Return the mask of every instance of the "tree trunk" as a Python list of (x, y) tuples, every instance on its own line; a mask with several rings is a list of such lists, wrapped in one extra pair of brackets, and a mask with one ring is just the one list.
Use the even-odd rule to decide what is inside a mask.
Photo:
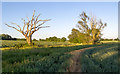
[(95, 37), (93, 35), (92, 44), (96, 44), (95, 39)]
[(31, 45), (32, 43), (32, 37), (30, 36), (28, 37), (26, 37), (26, 38), (28, 45)]
[(93, 40), (92, 44), (96, 44), (94, 40)]
[(92, 44), (97, 44), (97, 39), (93, 39)]

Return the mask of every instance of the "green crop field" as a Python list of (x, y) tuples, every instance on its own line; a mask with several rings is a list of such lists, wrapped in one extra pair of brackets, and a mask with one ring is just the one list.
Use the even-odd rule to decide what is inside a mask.
[(21, 49), (5, 50), (2, 51), (2, 68), (3, 72), (66, 72), (68, 67), (69, 67), (69, 59), (71, 56), (68, 52), (75, 50), (76, 50), (92, 46), (93, 45), (82, 45), (80, 46), (63, 47), (57, 47), (41, 48), (34, 48), (21, 50)]
[(120, 57), (118, 55), (118, 43), (110, 43), (108, 44), (104, 44), (102, 47), (90, 49), (91, 50), (86, 50), (83, 54), (81, 60), (82, 67), (80, 68), (82, 68), (82, 72), (118, 72), (119, 71)]
[[(34, 48), (36, 47), (27, 48), (21, 49), (23, 48), (16, 49), (18, 48), (10, 48), (15, 46), (16, 45), (23, 44), (26, 42), (24, 41), (11, 41), (3, 40), (2, 43), (3, 43), (2, 45), (3, 47), (1, 48), (5, 48), (7, 47), (11, 49), (7, 50), (2, 50), (2, 72), (68, 72), (68, 70), (70, 63), (70, 59), (72, 56), (69, 52), (76, 50), (79, 50), (84, 48), (93, 47), (102, 46), (98, 48), (92, 48), (94, 49), (86, 50), (82, 55), (81, 62), (81, 68), (82, 72), (117, 72), (119, 67), (118, 66), (118, 65), (120, 61), (118, 63), (118, 47), (117, 43), (107, 43), (96, 45), (77, 45), (72, 43), (64, 42), (52, 42), (38, 41), (34, 41), (35, 45), (40, 46), (38, 45), (42, 46), (43, 44), (43, 47), (40, 47)], [(44, 46), (48, 45), (45, 48)], [(53, 47), (48, 47), (50, 46), (52, 46)], [(63, 46), (60, 46), (61, 45)]]
[[(66, 42), (54, 42), (40, 41), (34, 41), (32, 42), (36, 45), (34, 46), (41, 47), (50, 47), (48, 46), (52, 47), (63, 46), (74, 46), (78, 44)], [(22, 41), (18, 40), (14, 41), (16, 40), (0, 40), (1, 43), (2, 41), (2, 45), (0, 47), (4, 48), (7, 47), (14, 47), (19, 45), (23, 45), (23, 47), (26, 43), (26, 41)]]
[(120, 66), (120, 59), (119, 55), (120, 45), (120, 33), (118, 33), (118, 17), (116, 13), (118, 13), (120, 6), (120, 2), (85, 2), (73, 2), (69, 1), (61, 2), (51, 2), (53, 1), (45, 2), (10, 2), (5, 2), (3, 1), (1, 6), (2, 8), (2, 14), (3, 12), (1, 19), (3, 19), (1, 25), (3, 29), (0, 35), (0, 74), (3, 73), (24, 73), (22, 72), (29, 73), (39, 73), (41, 74), (47, 72), (64, 73), (62, 72), (72, 73), (70, 72), (81, 74), (80, 72), (85, 73), (95, 74), (94, 73), (94, 72), (103, 74), (101, 73), (105, 72), (109, 74), (109, 72), (112, 72), (116, 74), (120, 74), (119, 68)]

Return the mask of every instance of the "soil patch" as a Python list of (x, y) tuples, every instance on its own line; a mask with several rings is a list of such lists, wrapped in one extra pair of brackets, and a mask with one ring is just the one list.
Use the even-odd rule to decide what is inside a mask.
[[(85, 48), (78, 50), (76, 50), (69, 53), (73, 55), (73, 56), (70, 60), (70, 66), (68, 70), (68, 72), (81, 72), (81, 67), (80, 60), (82, 53), (86, 50), (96, 48), (98, 47), (87, 47), (89, 48)], [(97, 46), (100, 47), (102, 46)]]

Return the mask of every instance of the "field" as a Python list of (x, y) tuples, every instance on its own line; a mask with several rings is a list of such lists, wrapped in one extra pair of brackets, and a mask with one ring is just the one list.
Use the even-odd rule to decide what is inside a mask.
[[(60, 47), (69, 46), (82, 45), (77, 43), (61, 42), (53, 42), (39, 41), (33, 41), (34, 45), (34, 47), (39, 47), (37, 48), (44, 47)], [(0, 46), (3, 50), (5, 47), (5, 49), (10, 48), (14, 47), (13, 48), (15, 47), (22, 48), (20, 47), (25, 48), (27, 47), (26, 44), (27, 44), (26, 41), (22, 41), (18, 40), (19, 41), (9, 40), (0, 40), (0, 42), (3, 44)], [(30, 47), (29, 45), (28, 47)]]
[[(69, 69), (70, 62), (70, 58), (74, 55), (72, 55), (68, 52), (76, 51), (74, 50), (79, 50), (85, 48), (92, 47), (96, 47), (89, 50), (84, 51), (80, 59), (82, 61), (78, 62), (81, 64), (81, 71), (84, 72), (118, 72), (119, 68), (118, 64), (120, 64), (118, 60), (118, 43), (107, 43), (96, 45), (82, 45), (65, 42), (44, 42), (34, 41), (35, 45), (37, 45), (37, 47), (26, 48), (22, 47), (17, 49), (16, 46), (14, 49), (15, 43), (17, 44), (15, 45), (23, 44), (26, 42), (22, 41), (18, 42), (12, 41), (3, 41), (2, 44), (3, 47), (1, 48), (10, 48), (9, 50), (2, 50), (2, 71), (5, 72), (69, 72), (68, 67)], [(102, 46), (98, 48), (97, 48), (98, 46)], [(13, 48), (11, 48), (12, 46)]]
[(118, 55), (118, 43), (110, 43), (108, 44), (102, 45), (102, 47), (90, 49), (91, 50), (86, 50), (83, 54), (81, 60), (82, 67), (80, 68), (82, 68), (82, 72), (118, 72), (119, 71), (120, 57)]
[[(60, 71), (64, 72), (68, 70), (67, 69), (69, 63), (69, 59), (71, 55), (68, 53), (66, 52), (69, 52), (73, 50), (81, 49), (86, 47), (93, 46), (91, 45), (83, 45), (81, 46), (62, 47), (56, 47), (40, 48), (32, 48), (21, 50), (21, 49), (5, 50), (2, 51), (2, 59), (3, 57), (2, 62), (3, 72), (62, 72)], [(53, 42), (50, 44), (53, 45)], [(65, 46), (65, 42), (63, 45)], [(60, 43), (59, 43), (57, 44), (62, 44)]]

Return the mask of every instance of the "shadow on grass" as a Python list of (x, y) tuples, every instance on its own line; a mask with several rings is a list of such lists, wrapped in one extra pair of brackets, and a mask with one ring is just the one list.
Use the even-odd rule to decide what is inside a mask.
[(90, 47), (94, 45), (79, 45), (81, 46), (76, 46), (60, 47), (56, 47), (40, 48), (33, 48), (19, 49), (3, 50), (2, 53), (2, 62), (3, 72), (66, 72), (68, 67), (69, 67), (69, 58), (73, 55), (71, 55), (68, 53), (66, 55), (66, 52), (71, 52), (69, 51), (78, 50), (84, 48)]
[(118, 72), (119, 70), (119, 68), (118, 63), (119, 65), (118, 58), (118, 44), (116, 43), (112, 44), (107, 44), (102, 47), (96, 48), (90, 50), (86, 50), (83, 54), (81, 60), (82, 68), (82, 72)]
[(55, 47), (39, 48), (33, 48), (35, 47), (31, 48), (19, 49), (3, 50), (2, 53), (2, 67), (3, 72), (66, 72), (69, 66), (69, 59), (72, 55), (68, 54), (70, 53), (64, 54), (67, 52), (73, 51), (74, 50), (78, 50), (84, 48), (91, 47), (102, 46), (100, 45), (104, 46), (108, 46), (110, 44), (101, 44), (99, 45), (85, 45), (73, 46), (59, 47), (61, 46)]

